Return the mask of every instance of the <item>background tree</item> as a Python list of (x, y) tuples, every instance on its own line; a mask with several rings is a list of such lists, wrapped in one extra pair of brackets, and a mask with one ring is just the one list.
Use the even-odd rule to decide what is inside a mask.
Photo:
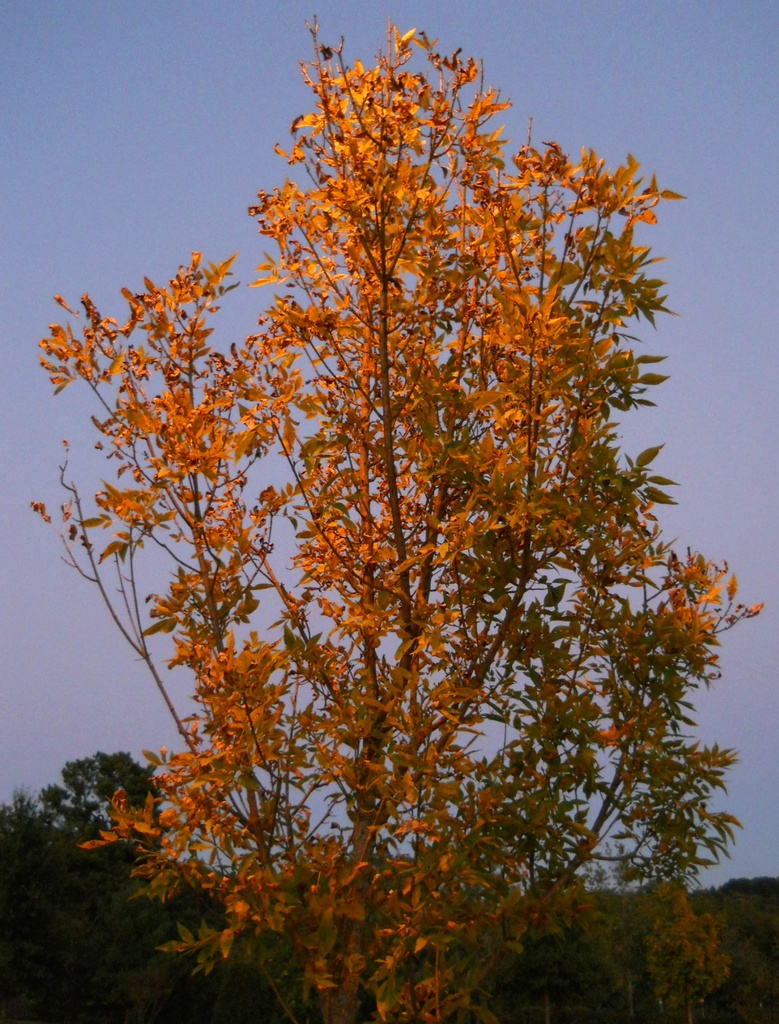
[(597, 909), (595, 940), (599, 948), (605, 951), (604, 968), (607, 975), (615, 971), (619, 979), (619, 991), (602, 1010), (604, 1017), (610, 1012), (615, 1015), (615, 1021), (641, 1021), (653, 1019), (657, 1005), (653, 984), (646, 967), (646, 938), (653, 924), (653, 906), (649, 892), (645, 889), (627, 885), (618, 878), (613, 878), (613, 888), (599, 887), (592, 893)]
[(724, 949), (731, 963), (730, 975), (722, 986), (707, 1003), (707, 1011), (712, 1002), (725, 1020), (733, 1020), (745, 1024), (775, 1024), (779, 1019), (779, 879), (774, 878), (732, 879), (716, 893), (706, 893), (707, 910), (715, 910), (725, 919)]
[(48, 991), (57, 955), (50, 940), (54, 925), (55, 911), (64, 876), (64, 867), (54, 831), (33, 797), (18, 791), (9, 805), (0, 805), (0, 968), (0, 1019), (7, 1019), (12, 1000), (23, 999), (28, 1008), (36, 1007), (35, 998)]
[[(473, 60), (441, 56), (423, 34), (391, 32), (375, 67), (344, 64), (340, 48), (321, 46), (305, 74), (316, 108), (295, 121), (289, 163), (306, 173), (259, 198), (251, 213), (275, 248), (259, 269), (276, 297), (243, 345), (214, 342), (212, 316), (228, 288), (229, 263), (204, 265), (199, 255), (166, 286), (125, 293), (127, 320), (105, 317), (85, 296), (83, 332), (57, 325), (43, 342), (44, 363), (57, 390), (80, 378), (101, 403), (95, 423), (115, 472), (89, 504), (63, 468), (65, 537), (74, 567), (100, 588), (118, 626), (149, 668), (178, 725), (183, 749), (159, 760), (160, 815), (116, 804), (116, 836), (133, 837), (146, 849), (146, 876), (161, 895), (183, 882), (211, 893), (225, 908), (226, 926), (181, 939), (203, 960), (228, 953), (237, 935), (263, 964), (263, 933), (285, 935), (319, 997), (325, 1024), (351, 1024), (367, 1004), (385, 1021), (440, 1021), (462, 1012), (508, 943), (576, 914), (580, 869), (617, 838), (635, 872), (690, 873), (724, 849), (734, 821), (708, 804), (733, 756), (690, 740), (690, 694), (716, 676), (717, 633), (757, 610), (733, 605), (736, 579), (695, 553), (679, 559), (662, 541), (653, 506), (669, 500), (651, 465), (660, 448), (623, 455), (613, 414), (647, 403), (657, 357), (634, 354), (633, 322), (666, 308), (648, 250), (633, 237), (669, 193), (640, 178), (634, 159), (612, 172), (590, 151), (573, 163), (553, 143), (512, 154), (493, 119), (506, 109)], [(196, 704), (186, 718), (173, 706), (158, 662), (165, 658), (192, 674)], [(150, 544), (169, 556), (173, 574), (166, 590), (144, 582), (142, 554)], [(413, 71), (415, 45), (428, 65)]]
[(40, 795), (40, 803), (51, 819), (62, 831), (70, 834), (79, 843), (96, 837), (100, 831), (109, 828), (111, 823), (110, 807), (115, 793), (121, 789), (131, 806), (141, 806), (154, 791), (148, 772), (126, 752), (106, 753), (99, 751), (93, 756), (67, 762), (61, 773), (62, 783), (45, 786)]
[(521, 953), (510, 951), (489, 982), (490, 997), (487, 1004), (504, 1024), (522, 1021), (528, 1024), (596, 1024), (622, 1024), (628, 1017), (615, 959), (608, 944), (609, 932), (600, 919), (595, 916), (587, 922), (578, 922), (557, 934), (545, 934), (536, 939), (526, 935)]
[(657, 997), (671, 1009), (685, 1011), (688, 1024), (693, 1024), (693, 1009), (724, 983), (729, 973), (729, 959), (721, 947), (722, 923), (709, 913), (694, 913), (684, 889), (673, 887), (660, 890), (661, 909), (652, 932), (647, 939), (647, 960), (650, 973), (654, 980)]
[[(199, 986), (189, 981), (183, 993), (181, 982), (190, 970), (159, 952), (156, 947), (175, 936), (177, 919), (196, 927), (203, 915), (203, 907), (177, 898), (166, 906), (137, 898), (142, 886), (130, 877), (136, 858), (127, 842), (89, 853), (76, 844), (92, 839), (109, 823), (110, 799), (118, 788), (141, 806), (151, 790), (147, 772), (126, 753), (98, 754), (68, 763), (62, 770), (62, 784), (47, 786), (37, 799), (18, 792), (10, 805), (0, 805), (0, 1017), (63, 1021), (117, 1021), (150, 1024), (165, 1005), (166, 1021), (210, 1020), (209, 995), (193, 1007)], [(212, 983), (211, 1004), (218, 985)]]

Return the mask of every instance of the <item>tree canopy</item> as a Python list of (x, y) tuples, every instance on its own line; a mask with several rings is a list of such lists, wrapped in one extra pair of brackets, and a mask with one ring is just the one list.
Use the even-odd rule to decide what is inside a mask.
[[(582, 869), (618, 845), (635, 875), (686, 875), (718, 856), (731, 838), (734, 819), (710, 806), (734, 754), (691, 738), (693, 693), (716, 678), (718, 634), (759, 609), (736, 604), (736, 578), (695, 551), (678, 555), (663, 539), (656, 515), (671, 483), (651, 468), (662, 446), (623, 453), (615, 417), (650, 402), (659, 357), (636, 352), (635, 327), (667, 309), (654, 259), (636, 232), (654, 223), (659, 203), (679, 197), (642, 177), (634, 158), (612, 171), (590, 150), (573, 161), (554, 142), (511, 149), (495, 119), (508, 109), (474, 60), (441, 55), (423, 33), (391, 31), (374, 67), (344, 61), (341, 47), (319, 45), (304, 73), (315, 107), (293, 122), (289, 178), (250, 209), (269, 246), (255, 283), (273, 294), (256, 327), (242, 342), (217, 339), (214, 316), (230, 287), (230, 261), (208, 264), (196, 253), (166, 286), (124, 291), (126, 318), (105, 317), (85, 295), (82, 330), (56, 324), (42, 344), (44, 364), (57, 390), (79, 379), (98, 399), (95, 427), (114, 472), (89, 501), (63, 466), (65, 540), (72, 564), (101, 590), (117, 625), (148, 667), (179, 727), (182, 749), (153, 758), (161, 804), (140, 810), (115, 802), (115, 833), (145, 846), (148, 884), (162, 895), (183, 882), (208, 891), (225, 907), (226, 926), (181, 935), (204, 963), (231, 950), (274, 931), (288, 939), (320, 1000), (325, 1024), (353, 1024), (365, 999), (382, 1021), (441, 1021), (470, 1011), (494, 1019), (473, 997), (507, 945), (570, 920), (577, 910)], [(161, 667), (163, 661), (192, 674), (194, 711), (174, 708)], [(165, 590), (143, 590), (149, 547), (167, 557), (172, 572)]]

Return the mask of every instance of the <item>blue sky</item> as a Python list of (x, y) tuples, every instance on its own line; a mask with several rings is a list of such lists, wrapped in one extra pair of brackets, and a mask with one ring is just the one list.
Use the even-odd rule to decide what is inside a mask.
[[(57, 539), (28, 510), (32, 498), (58, 505), (57, 472), (63, 437), (87, 451), (92, 443), (87, 396), (73, 391), (54, 398), (37, 363), (37, 341), (61, 312), (50, 297), (58, 292), (74, 303), (87, 290), (105, 311), (118, 311), (120, 287), (140, 288), (143, 274), (163, 282), (197, 249), (216, 261), (238, 249), (238, 277), (248, 282), (263, 248), (245, 211), (258, 190), (281, 183), (286, 167), (272, 150), (310, 103), (296, 66), (310, 55), (309, 3), (86, 0), (3, 0), (0, 45), (0, 337), (3, 347), (0, 512), (0, 801), (21, 785), (35, 790), (56, 778), (64, 761), (102, 750), (154, 748), (176, 740), (153, 686), (115, 634), (95, 594), (61, 563)], [(732, 566), (746, 601), (766, 601), (764, 615), (724, 638), (722, 683), (699, 700), (701, 736), (741, 750), (726, 805), (745, 825), (731, 860), (707, 875), (707, 885), (735, 876), (779, 875), (779, 696), (779, 558), (777, 554), (777, 296), (775, 254), (779, 201), (779, 8), (773, 2), (518, 2), (327, 2), (316, 3), (322, 41), (346, 40), (346, 55), (368, 61), (383, 42), (389, 17), (403, 30), (417, 26), (450, 50), (484, 59), (486, 80), (515, 105), (504, 117), (507, 135), (521, 144), (532, 116), (534, 139), (555, 140), (574, 155), (585, 144), (614, 164), (631, 152), (662, 186), (687, 195), (685, 203), (666, 204), (648, 240), (663, 263), (671, 307), (679, 314), (646, 335), (646, 351), (666, 354), (671, 380), (656, 393), (658, 407), (624, 423), (627, 451), (666, 442), (657, 469), (683, 484), (663, 520), (668, 535)], [(225, 326), (240, 338), (251, 330), (259, 308), (259, 293), (243, 289), (229, 305)]]

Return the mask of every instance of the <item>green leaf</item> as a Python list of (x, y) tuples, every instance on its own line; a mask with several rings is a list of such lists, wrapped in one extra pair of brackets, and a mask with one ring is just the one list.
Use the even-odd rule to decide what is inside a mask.
[(99, 560), (101, 563), (112, 555), (118, 555), (123, 562), (129, 547), (129, 542), (126, 540), (116, 540), (108, 544), (101, 554)]
[(119, 373), (124, 365), (125, 353), (122, 351), (117, 354), (110, 366), (108, 372), (109, 376), (113, 376)]
[(664, 446), (663, 444), (645, 449), (639, 454), (635, 461), (636, 467), (644, 467), (651, 463), (657, 456)]
[(112, 518), (108, 515), (100, 515), (102, 516), (93, 517), (82, 521), (81, 526), (85, 529), (89, 529), (108, 526), (112, 522)]
[(646, 500), (658, 504), (663, 504), (674, 505), (678, 503), (664, 492), (653, 486), (649, 486), (643, 488), (641, 493)]
[(174, 631), (179, 623), (174, 616), (173, 618), (163, 618), (157, 621), (143, 631), (142, 636), (150, 636), (159, 633), (170, 633)]

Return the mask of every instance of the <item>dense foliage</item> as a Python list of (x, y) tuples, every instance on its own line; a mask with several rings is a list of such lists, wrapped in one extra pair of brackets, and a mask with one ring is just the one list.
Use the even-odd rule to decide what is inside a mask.
[[(167, 286), (125, 292), (126, 318), (106, 317), (84, 296), (84, 328), (55, 325), (43, 343), (44, 364), (57, 390), (79, 380), (99, 401), (95, 425), (115, 473), (89, 500), (63, 468), (65, 539), (73, 566), (100, 588), (121, 630), (150, 670), (181, 731), (182, 750), (161, 756), (156, 782), (164, 808), (117, 803), (115, 833), (145, 848), (144, 875), (161, 896), (185, 884), (214, 896), (221, 924), (179, 939), (205, 963), (239, 945), (274, 982), (268, 958), (269, 935), (289, 944), (327, 1024), (353, 1024), (367, 1004), (381, 1020), (418, 1024), (474, 1015), (492, 1021), (483, 991), (495, 966), (535, 931), (555, 933), (581, 913), (581, 872), (617, 840), (635, 877), (690, 875), (723, 852), (734, 820), (711, 806), (733, 753), (693, 740), (690, 695), (717, 676), (717, 634), (758, 610), (735, 604), (736, 579), (697, 553), (679, 558), (663, 539), (656, 516), (669, 484), (651, 468), (661, 446), (625, 454), (614, 418), (648, 402), (658, 357), (636, 353), (635, 325), (665, 310), (662, 285), (636, 232), (654, 223), (659, 202), (678, 197), (643, 178), (633, 157), (612, 172), (591, 151), (572, 161), (552, 142), (510, 151), (495, 118), (507, 109), (473, 60), (441, 56), (423, 34), (391, 32), (375, 67), (344, 63), (341, 49), (321, 45), (305, 73), (315, 108), (293, 123), (290, 181), (260, 196), (251, 212), (273, 249), (259, 269), (273, 296), (256, 329), (240, 343), (216, 342), (213, 315), (228, 290), (229, 263), (205, 265), (197, 253)], [(191, 673), (195, 712), (184, 717), (168, 696), (159, 659)], [(161, 589), (143, 583), (149, 547), (170, 557), (170, 577)]]
[[(202, 914), (212, 911), (190, 893), (162, 906), (137, 897), (139, 885), (129, 877), (134, 861), (126, 846), (86, 851), (74, 845), (101, 824), (109, 809), (103, 797), (111, 785), (120, 784), (142, 799), (148, 790), (144, 771), (125, 754), (98, 755), (65, 765), (62, 786), (48, 787), (36, 798), (19, 793), (0, 813), (0, 1018), (99, 1024), (281, 1024), (287, 1017), (265, 978), (255, 963), (242, 959), (238, 948), (208, 976), (190, 974), (191, 964), (161, 954), (155, 947), (177, 935), (177, 921), (197, 932)], [(551, 935), (528, 936), (522, 953), (507, 951), (488, 978), (482, 998), (504, 1024), (650, 1024), (684, 1022), (687, 1007), (662, 1015), (655, 993), (657, 979), (649, 970), (651, 935), (667, 915), (667, 897), (662, 891), (600, 888), (587, 893), (588, 913), (575, 925)], [(779, 878), (730, 881), (718, 891), (695, 892), (689, 899), (696, 918), (710, 914), (720, 923), (716, 954), (727, 956), (731, 969), (727, 980), (707, 996), (703, 1007), (694, 1005), (694, 1017), (715, 1024), (777, 1024), (779, 1020)], [(292, 951), (276, 941), (266, 952), (280, 995), (301, 1021), (318, 1024), (317, 1006), (304, 1002), (301, 975), (296, 972)], [(372, 1008), (366, 1004), (359, 1019), (368, 1021)]]

